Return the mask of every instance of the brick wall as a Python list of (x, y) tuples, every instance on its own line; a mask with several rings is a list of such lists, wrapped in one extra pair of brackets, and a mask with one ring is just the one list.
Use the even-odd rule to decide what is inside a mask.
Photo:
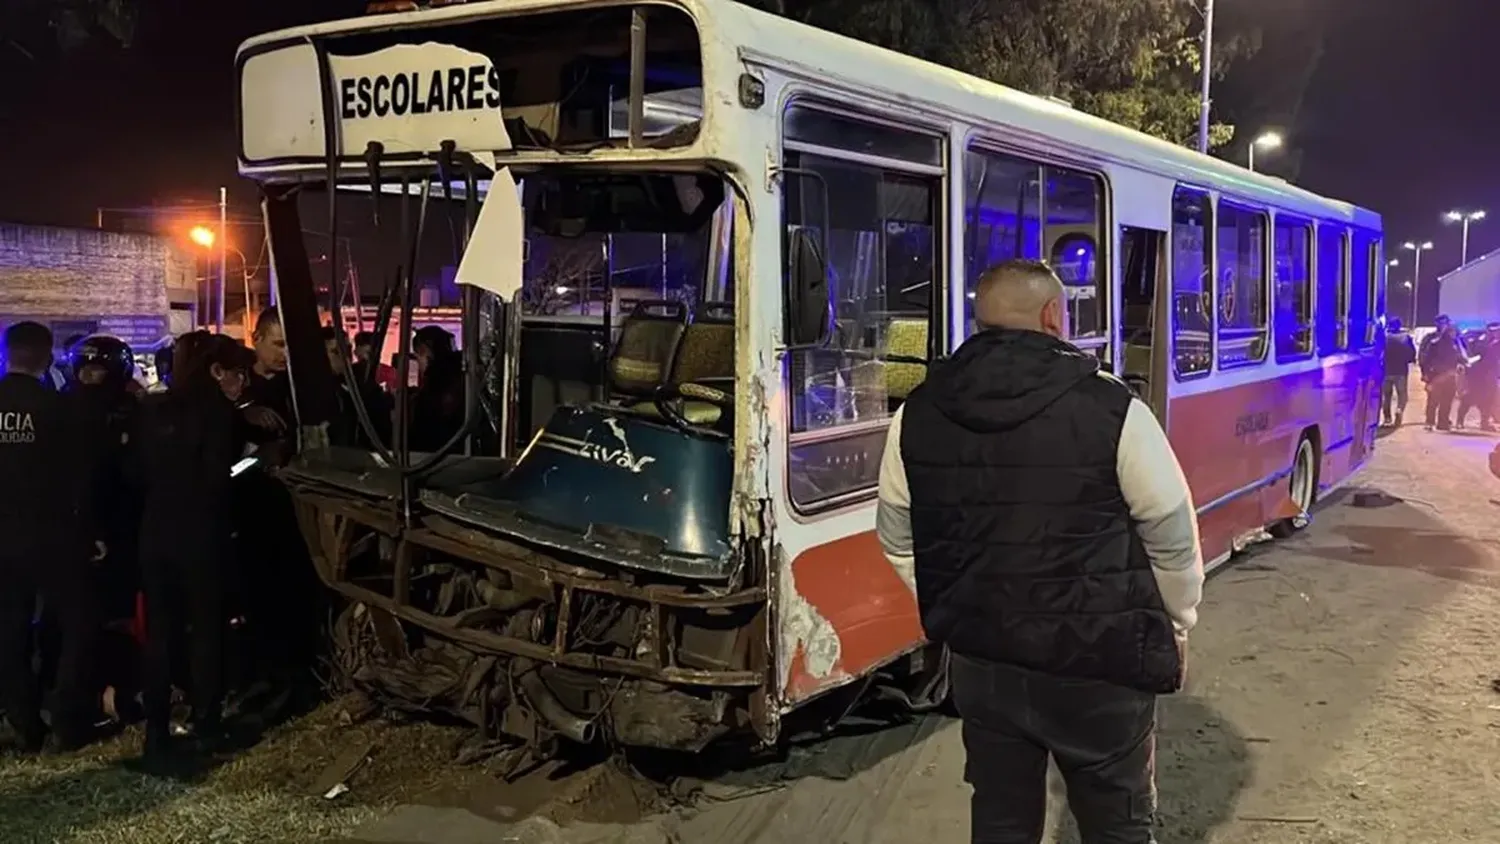
[(0, 314), (96, 317), (167, 315), (169, 298), (193, 300), (196, 274), (192, 255), (166, 238), (144, 234), (118, 234), (96, 230), (25, 226), (0, 223)]

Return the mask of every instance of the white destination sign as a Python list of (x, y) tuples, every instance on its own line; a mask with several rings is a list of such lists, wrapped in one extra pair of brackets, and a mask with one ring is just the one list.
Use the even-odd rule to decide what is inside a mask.
[[(485, 161), (490, 153), (512, 148), (501, 114), (499, 73), (487, 56), (446, 43), (402, 44), (361, 56), (328, 56), (332, 90), (332, 115), (339, 154), (346, 157), (362, 157), (371, 141), (379, 141), (387, 154), (436, 152), (445, 139)], [(243, 164), (261, 164), (295, 160), (312, 164), (325, 155), (325, 121), (316, 50), (311, 43), (299, 43), (248, 56), (243, 62), (240, 81)]]
[(398, 45), (357, 57), (329, 56), (342, 155), (361, 156), (373, 140), (382, 144), (387, 154), (436, 151), (445, 140), (452, 140), (460, 151), (487, 152), (511, 149), (511, 144), (502, 119), (499, 72), (485, 55), (451, 45), (432, 42), (419, 45)]

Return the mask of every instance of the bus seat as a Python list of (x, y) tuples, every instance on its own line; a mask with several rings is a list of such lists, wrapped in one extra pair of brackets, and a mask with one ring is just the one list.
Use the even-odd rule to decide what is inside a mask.
[[(928, 360), (929, 320), (924, 317), (920, 319), (900, 318), (892, 319), (886, 330), (883, 354)], [(926, 379), (927, 367), (922, 364), (899, 362), (886, 362), (883, 367), (886, 397), (892, 403), (902, 402)]]
[(672, 370), (686, 326), (687, 312), (685, 305), (678, 301), (643, 301), (622, 321), (619, 337), (608, 364), (611, 391), (616, 399), (642, 399), (651, 397)]
[[(681, 416), (695, 425), (712, 426), (720, 422), (724, 411), (718, 404), (692, 399), (692, 393), (707, 391), (704, 395), (722, 402), (730, 393), (720, 387), (732, 385), (735, 374), (735, 329), (732, 313), (705, 311), (685, 329), (668, 381), (685, 394), (680, 408)], [(659, 416), (660, 412), (652, 403), (643, 403), (635, 409), (653, 416)], [(711, 381), (717, 384), (697, 383)]]
[(1124, 346), (1124, 370), (1125, 374), (1142, 376), (1147, 378), (1151, 376), (1152, 346), (1129, 343)]
[(881, 418), (894, 411), (926, 377), (925, 364), (885, 360), (886, 355), (923, 360), (928, 359), (928, 320), (924, 317), (919, 318), (898, 316), (889, 319), (877, 333), (880, 338), (879, 355), (859, 363), (852, 368), (850, 375), (854, 390), (856, 412), (860, 418)]

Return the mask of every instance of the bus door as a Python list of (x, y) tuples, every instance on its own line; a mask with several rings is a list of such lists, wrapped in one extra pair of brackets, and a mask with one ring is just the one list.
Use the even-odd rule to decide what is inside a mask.
[(1167, 293), (1166, 261), (1164, 251), (1167, 240), (1166, 231), (1126, 225), (1120, 227), (1121, 293), (1116, 339), (1120, 354), (1119, 374), (1151, 408), (1164, 427), (1166, 423), (1169, 339), (1170, 297)]

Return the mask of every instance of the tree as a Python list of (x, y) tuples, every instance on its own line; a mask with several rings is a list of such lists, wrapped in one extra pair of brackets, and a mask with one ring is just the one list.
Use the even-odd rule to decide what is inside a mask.
[[(1064, 99), (1080, 109), (1178, 143), (1192, 143), (1197, 137), (1202, 24), (1193, 0), (753, 0), (771, 11), (1039, 95)], [(1257, 48), (1255, 36), (1218, 37), (1215, 42), (1215, 75)], [(1234, 128), (1219, 123), (1210, 134), (1216, 146), (1229, 142)]]
[(132, 39), (137, 13), (137, 0), (0, 0), (0, 53), (10, 54), (4, 58), (34, 61), (41, 57), (67, 51), (93, 40), (102, 40), (124, 45)]

